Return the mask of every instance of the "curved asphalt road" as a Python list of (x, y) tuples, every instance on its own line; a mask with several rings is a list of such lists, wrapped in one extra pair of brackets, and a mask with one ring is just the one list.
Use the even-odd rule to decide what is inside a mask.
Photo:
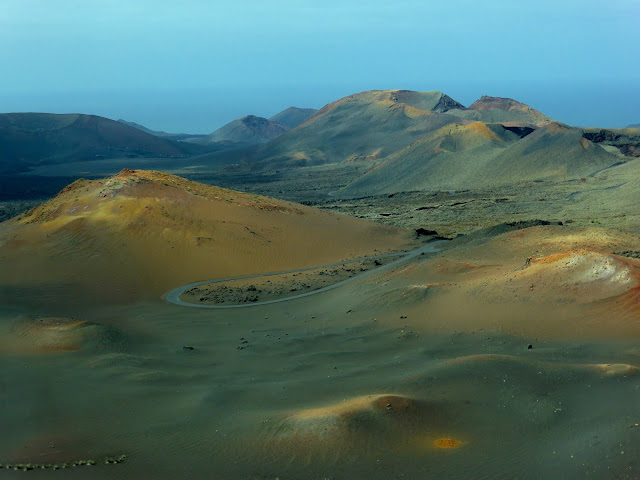
[[(423, 254), (435, 253), (440, 250), (435, 247), (447, 241), (439, 240), (428, 244), (410, 252), (396, 253), (365, 257), (336, 263), (293, 270), (245, 276), (232, 277), (220, 279), (200, 281), (181, 286), (168, 292), (165, 296), (166, 301), (176, 305), (195, 308), (222, 309), (237, 308), (245, 308), (288, 301), (321, 293), (333, 289), (360, 278), (385, 270)], [(244, 304), (222, 305), (199, 304), (182, 301), (179, 297), (187, 290), (198, 286), (237, 280), (263, 277), (279, 275), (340, 266), (351, 263), (382, 258), (394, 257), (401, 256), (401, 258), (385, 265), (373, 269), (328, 286), (319, 289), (296, 295), (272, 300)]]

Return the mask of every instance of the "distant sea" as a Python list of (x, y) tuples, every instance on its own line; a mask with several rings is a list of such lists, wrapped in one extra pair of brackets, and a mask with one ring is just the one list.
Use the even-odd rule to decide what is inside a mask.
[(404, 88), (414, 90), (441, 90), (467, 106), (482, 95), (510, 97), (527, 104), (561, 122), (578, 126), (619, 127), (640, 122), (640, 84), (586, 84), (578, 85), (556, 84), (527, 86), (519, 84), (480, 84), (471, 82), (452, 85), (425, 84), (397, 85), (378, 85), (373, 80), (367, 85), (351, 85), (275, 87), (223, 87), (190, 89), (165, 89), (58, 92), (0, 92), (0, 112), (20, 112), (83, 113), (136, 122), (152, 129), (176, 133), (210, 133), (232, 120), (248, 114), (269, 117), (291, 106), (306, 108), (319, 108), (346, 95), (372, 89)]

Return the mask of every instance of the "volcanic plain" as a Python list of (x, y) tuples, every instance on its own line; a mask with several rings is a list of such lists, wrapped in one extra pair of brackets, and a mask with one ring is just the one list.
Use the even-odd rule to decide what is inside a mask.
[[(15, 178), (71, 179), (58, 194), (0, 224), (0, 477), (93, 478), (335, 479), (500, 478), (634, 479), (640, 477), (640, 236), (637, 129), (585, 129), (563, 125), (515, 100), (484, 96), (468, 108), (441, 92), (367, 91), (337, 101), (317, 111), (294, 109), (276, 119), (286, 125), (276, 138), (253, 145), (203, 153), (162, 138), (149, 146), (178, 149), (181, 158), (138, 158), (131, 167), (171, 165), (170, 173), (128, 168), (115, 173), (125, 159), (32, 160)], [(95, 163), (90, 179), (72, 179)]]

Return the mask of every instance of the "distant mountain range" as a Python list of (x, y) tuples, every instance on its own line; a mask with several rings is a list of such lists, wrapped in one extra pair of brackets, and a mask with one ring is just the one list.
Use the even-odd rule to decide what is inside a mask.
[(640, 123), (636, 124), (632, 124), (628, 125), (627, 129), (628, 128), (640, 128)]
[(417, 92), (402, 90), (379, 91), (375, 90), (348, 96), (324, 107), (296, 129), (263, 146), (255, 156), (257, 167), (268, 168), (281, 168), (293, 166), (306, 166), (357, 160), (380, 160), (394, 154), (449, 124), (467, 124), (477, 120), (488, 123), (501, 122), (519, 128), (536, 128), (553, 120), (531, 107), (514, 100), (494, 97), (483, 97), (468, 108), (441, 92)]
[[(0, 173), (25, 172), (39, 166), (82, 161), (82, 169), (72, 171), (92, 172), (88, 160), (133, 158), (140, 157), (173, 158), (198, 157), (192, 161), (180, 163), (181, 167), (216, 173), (216, 178), (226, 174), (240, 178), (275, 175), (281, 171), (323, 165), (340, 165), (348, 174), (337, 195), (358, 196), (414, 190), (460, 189), (497, 186), (521, 181), (562, 180), (580, 178), (640, 155), (640, 136), (630, 129), (582, 129), (560, 124), (536, 109), (512, 99), (484, 96), (467, 107), (442, 92), (419, 92), (404, 90), (374, 90), (351, 95), (331, 103), (318, 110), (291, 107), (268, 119), (250, 115), (235, 120), (208, 135), (173, 134), (155, 131), (131, 122), (111, 120), (91, 115), (61, 115), (30, 113), (0, 115)], [(175, 168), (178, 163), (166, 160), (160, 168)]]
[(248, 115), (232, 121), (208, 135), (180, 134), (169, 133), (162, 131), (155, 131), (136, 123), (120, 119), (119, 122), (153, 135), (174, 140), (179, 140), (201, 145), (222, 144), (256, 145), (265, 143), (283, 134), (302, 123), (315, 113), (316, 109), (291, 107), (268, 119), (253, 115)]
[(274, 116), (287, 124), (283, 125), (272, 120), (250, 115), (234, 121), (209, 135), (178, 134), (152, 130), (142, 125), (121, 119), (117, 121), (94, 115), (76, 114), (23, 113), (0, 114), (0, 174), (25, 172), (37, 166), (121, 158), (184, 158), (220, 150), (264, 143), (286, 132), (312, 115), (316, 110), (292, 107)]
[(594, 132), (560, 124), (537, 110), (513, 99), (483, 96), (468, 108), (440, 91), (418, 92), (402, 90), (375, 90), (352, 95), (327, 105), (295, 129), (261, 146), (246, 162), (253, 171), (270, 171), (326, 164), (369, 164), (369, 171), (335, 194), (358, 196), (413, 190), (457, 189), (495, 186), (527, 180), (579, 178), (624, 160), (623, 155), (637, 156), (638, 139), (623, 134)]

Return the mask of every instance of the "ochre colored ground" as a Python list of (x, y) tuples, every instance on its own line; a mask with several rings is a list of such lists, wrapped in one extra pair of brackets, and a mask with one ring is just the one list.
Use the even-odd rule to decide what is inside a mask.
[(128, 302), (142, 298), (156, 298), (176, 286), (200, 280), (302, 268), (392, 251), (401, 251), (417, 247), (407, 232), (282, 201), (222, 189), (192, 182), (159, 172), (124, 171), (111, 179), (93, 181), (79, 180), (62, 191), (58, 196), (20, 218), (5, 222), (0, 227), (0, 284), (21, 291), (37, 285), (45, 289), (53, 285), (74, 284), (78, 295), (88, 302)]

